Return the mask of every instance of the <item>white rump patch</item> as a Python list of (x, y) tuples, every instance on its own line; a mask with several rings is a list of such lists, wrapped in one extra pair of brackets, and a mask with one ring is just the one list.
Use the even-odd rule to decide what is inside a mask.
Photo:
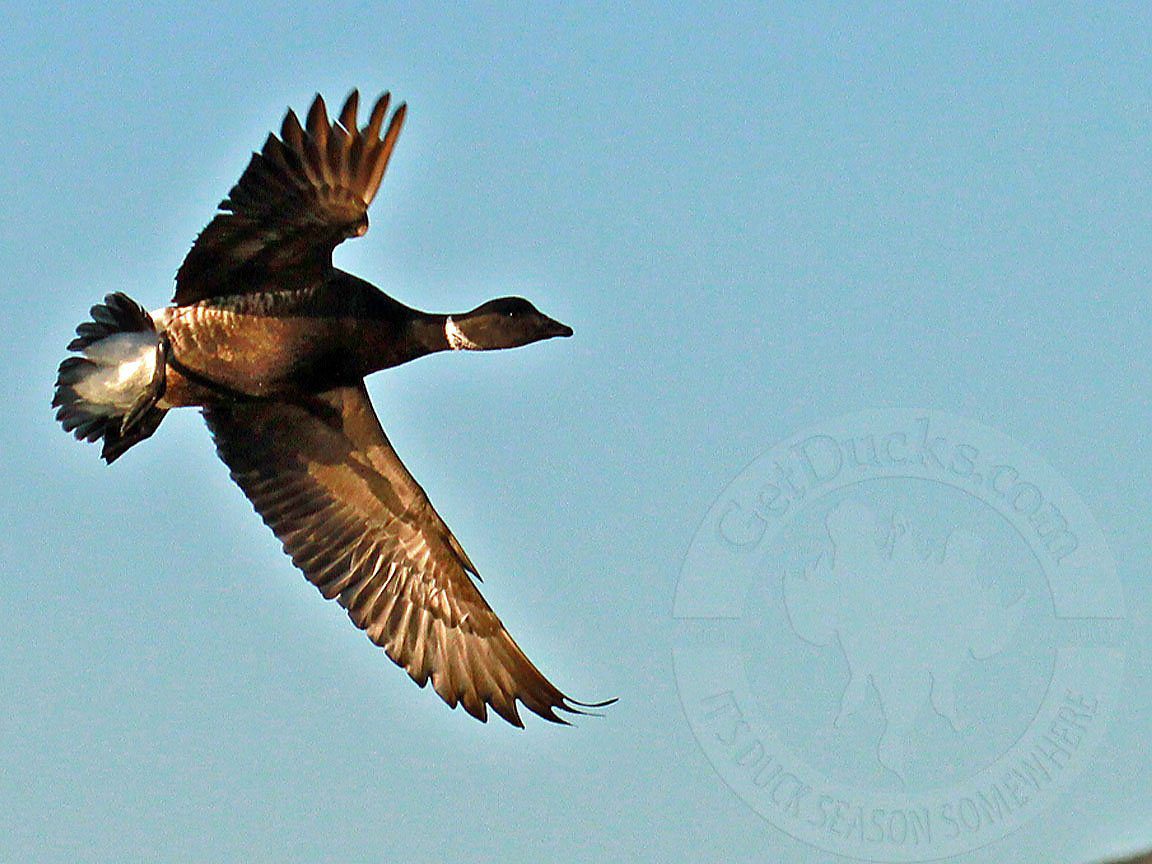
[(150, 387), (157, 368), (157, 335), (150, 331), (115, 333), (84, 348), (83, 355), (95, 365), (85, 368), (85, 372), (73, 386), (77, 395), (94, 409), (105, 408), (110, 414), (129, 410), (141, 395)]
[(459, 327), (453, 320), (451, 316), (448, 316), (445, 323), (445, 335), (449, 345), (452, 350), (482, 350), (480, 346), (468, 339)]

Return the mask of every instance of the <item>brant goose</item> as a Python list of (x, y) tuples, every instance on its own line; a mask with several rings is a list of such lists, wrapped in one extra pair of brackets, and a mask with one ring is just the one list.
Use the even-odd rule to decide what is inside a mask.
[(102, 457), (109, 463), (155, 432), (169, 409), (185, 406), (200, 407), (223, 463), (295, 564), (327, 599), (337, 599), (355, 623), (422, 687), (429, 681), (443, 700), (486, 722), (488, 706), (511, 724), (522, 726), (516, 702), (550, 721), (566, 723), (555, 711), (578, 713), (610, 703), (577, 703), (552, 685), (521, 650), (476, 588), (477, 569), (394, 451), (373, 410), (363, 379), (370, 374), (438, 351), (507, 349), (573, 333), (522, 298), (497, 298), (461, 315), (430, 314), (404, 306), (367, 282), (332, 266), (332, 251), (340, 242), (367, 232), (367, 209), (377, 193), (406, 114), (403, 103), (388, 118), (389, 94), (377, 100), (364, 127), (357, 124), (358, 92), (352, 91), (334, 123), (317, 94), (303, 125), (289, 109), (278, 136), (271, 133), (178, 268), (173, 305), (150, 313), (120, 292), (108, 295), (79, 327), (59, 370), (53, 405), (65, 430), (86, 441), (102, 440)]

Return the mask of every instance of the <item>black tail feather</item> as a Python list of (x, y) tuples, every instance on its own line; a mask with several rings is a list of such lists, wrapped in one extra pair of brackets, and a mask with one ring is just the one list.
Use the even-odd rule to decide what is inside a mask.
[(134, 445), (151, 436), (156, 431), (167, 411), (153, 406), (141, 416), (138, 421), (125, 431), (116, 424), (105, 430), (101, 456), (109, 465)]
[(123, 332), (142, 332), (155, 330), (154, 324), (150, 315), (144, 307), (121, 292), (115, 292), (105, 296), (103, 304), (97, 304), (90, 308), (91, 321), (81, 323), (76, 329), (77, 337), (71, 341), (67, 347), (69, 351), (78, 352), (83, 350), (93, 343), (113, 334)]

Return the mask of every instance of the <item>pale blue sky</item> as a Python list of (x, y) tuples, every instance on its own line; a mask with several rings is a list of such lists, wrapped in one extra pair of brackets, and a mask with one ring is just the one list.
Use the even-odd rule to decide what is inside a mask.
[[(727, 788), (692, 735), (673, 677), (673, 592), (691, 538), (721, 491), (755, 457), (806, 428), (855, 411), (930, 407), (1002, 432), (1063, 477), (1095, 517), (1111, 549), (1128, 610), (1121, 704), (1089, 766), (1049, 808), (1006, 839), (957, 862), (1071, 861), (1152, 841), (1149, 545), (1148, 275), (1152, 270), (1152, 16), (1138, 8), (965, 6), (960, 12), (854, 6), (577, 6), (543, 15), (536, 6), (484, 5), (437, 13), (389, 3), (203, 3), (175, 12), (115, 3), (0, 4), (0, 114), (4, 119), (0, 236), (4, 497), (0, 566), (0, 861), (842, 861), (782, 834)], [(151, 308), (168, 302), (179, 261), (266, 133), (319, 90), (335, 104), (354, 86), (409, 101), (410, 115), (365, 238), (338, 250), (337, 262), (414, 306), (456, 311), (501, 294), (521, 294), (575, 329), (576, 337), (489, 356), (439, 356), (372, 378), (369, 387), (394, 444), (487, 578), (482, 590), (523, 647), (557, 684), (579, 699), (621, 698), (604, 716), (564, 729), (529, 720), (527, 731), (477, 723), (416, 687), (302, 579), (229, 479), (195, 413), (170, 417), (159, 434), (110, 468), (59, 430), (48, 407), (55, 367), (76, 323), (104, 293), (121, 289)]]

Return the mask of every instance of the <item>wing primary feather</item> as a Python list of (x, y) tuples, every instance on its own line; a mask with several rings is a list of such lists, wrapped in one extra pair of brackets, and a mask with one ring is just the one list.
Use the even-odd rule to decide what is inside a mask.
[(323, 153), (315, 136), (308, 134), (303, 143), (303, 162), (306, 174), (312, 185), (321, 189), (326, 183), (323, 164), (324, 160)]
[(318, 147), (322, 153), (326, 148), (329, 124), (325, 102), (320, 94), (316, 94), (307, 116), (306, 123), (306, 130), (309, 136), (316, 140)]
[(330, 184), (334, 187), (346, 187), (349, 174), (351, 140), (349, 135), (341, 126), (337, 125), (332, 127), (328, 143), (328, 152), (326, 161), (331, 177)]
[(359, 94), (357, 89), (353, 89), (346, 99), (339, 116), (339, 123), (346, 131), (354, 135), (357, 131), (357, 118), (359, 99)]
[(289, 109), (281, 126), (281, 139), (295, 154), (302, 154), (303, 150), (304, 132), (294, 110)]
[(374, 141), (378, 139), (381, 128), (390, 103), (390, 92), (385, 92), (379, 98), (372, 109), (368, 123), (362, 131), (363, 137), (369, 141)]
[(373, 197), (381, 182), (390, 159), (391, 154), (401, 130), (406, 114), (406, 104), (402, 103), (392, 116), (379, 153), (374, 155), (374, 162), (371, 173), (365, 187), (368, 192), (369, 200)]

